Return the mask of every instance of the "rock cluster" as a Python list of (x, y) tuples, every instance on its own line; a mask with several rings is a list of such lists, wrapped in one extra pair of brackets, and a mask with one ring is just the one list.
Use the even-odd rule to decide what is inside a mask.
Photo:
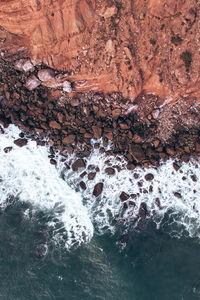
[[(120, 94), (115, 94), (107, 95), (90, 93), (84, 94), (83, 93), (75, 94), (75, 97), (70, 97), (61, 90), (54, 90), (42, 85), (37, 85), (37, 81), (44, 80), (45, 82), (56, 74), (53, 72), (47, 72), (45, 68), (34, 67), (34, 74), (31, 68), (28, 72), (21, 73), (9, 63), (2, 62), (1, 66), (0, 103), (0, 117), (3, 123), (7, 122), (11, 122), (17, 125), (31, 136), (37, 139), (38, 143), (42, 143), (40, 137), (48, 137), (51, 144), (61, 152), (66, 151), (71, 154), (75, 152), (80, 161), (71, 167), (76, 171), (79, 167), (79, 165), (83, 166), (83, 158), (89, 156), (92, 149), (91, 139), (103, 139), (103, 148), (97, 142), (94, 147), (99, 148), (99, 151), (108, 155), (122, 155), (127, 161), (127, 169), (134, 169), (136, 165), (142, 165), (146, 167), (150, 165), (158, 166), (160, 160), (166, 160), (170, 157), (176, 157), (183, 161), (187, 162), (191, 156), (199, 156), (200, 152), (200, 147), (199, 128), (192, 128), (190, 131), (183, 127), (178, 128), (168, 141), (164, 141), (157, 136), (158, 123), (157, 114), (155, 114), (155, 104), (159, 99), (153, 95), (143, 95), (138, 99), (134, 105), (126, 99), (122, 98)], [(111, 176), (116, 172), (111, 165), (104, 171)], [(32, 75), (33, 81), (28, 85), (32, 88), (27, 89), (27, 82)], [(112, 150), (105, 150), (110, 141), (112, 144)], [(23, 139), (15, 143), (21, 145), (26, 142)], [(152, 180), (151, 174), (148, 174), (146, 180)], [(149, 99), (154, 106), (149, 105)], [(38, 75), (38, 79), (33, 77)], [(146, 103), (143, 107), (141, 103)], [(195, 116), (199, 116), (198, 111)], [(140, 117), (144, 114), (143, 118)]]

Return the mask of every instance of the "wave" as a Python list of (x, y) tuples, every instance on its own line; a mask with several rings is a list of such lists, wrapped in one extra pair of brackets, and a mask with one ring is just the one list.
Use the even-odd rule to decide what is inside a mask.
[[(11, 195), (23, 202), (31, 203), (31, 215), (36, 215), (39, 210), (47, 214), (51, 211), (52, 215), (47, 224), (53, 229), (53, 238), (58, 243), (64, 242), (66, 248), (69, 249), (74, 246), (90, 241), (94, 233), (101, 234), (108, 232), (114, 234), (119, 226), (123, 226), (125, 232), (131, 228), (140, 228), (149, 220), (155, 222), (156, 226), (166, 228), (171, 235), (178, 237), (185, 235), (192, 237), (200, 237), (200, 200), (199, 162), (193, 161), (174, 165), (173, 161), (169, 160), (158, 168), (137, 168), (128, 171), (125, 167), (126, 163), (122, 157), (109, 157), (104, 154), (100, 154), (98, 150), (94, 148), (89, 158), (86, 159), (86, 167), (75, 172), (68, 168), (76, 158), (72, 155), (67, 155), (64, 162), (63, 156), (57, 153), (57, 166), (49, 164), (49, 148), (37, 146), (35, 142), (30, 140), (26, 146), (20, 148), (14, 144), (14, 139), (18, 138), (20, 131), (16, 126), (10, 125), (0, 137), (0, 194), (1, 208), (5, 208)], [(94, 185), (103, 182), (103, 190), (100, 196), (96, 197), (93, 194)], [(105, 170), (109, 166), (114, 169), (114, 175), (108, 175)], [(83, 191), (80, 186), (81, 181), (85, 182), (87, 188)], [(7, 153), (2, 150), (6, 147), (13, 147), (11, 151)], [(120, 198), (122, 192), (126, 195), (123, 202)], [(30, 207), (26, 212), (26, 216), (30, 217)], [(92, 181), (89, 173), (95, 174)]]

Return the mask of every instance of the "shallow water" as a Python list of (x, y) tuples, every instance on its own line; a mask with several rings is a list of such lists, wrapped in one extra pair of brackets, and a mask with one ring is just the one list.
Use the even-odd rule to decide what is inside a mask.
[[(0, 299), (104, 299), (108, 300), (125, 299), (129, 300), (158, 299), (200, 299), (200, 201), (199, 165), (196, 161), (181, 165), (178, 172), (174, 171), (171, 160), (157, 170), (153, 169), (115, 172), (115, 176), (111, 177), (105, 174), (105, 162), (107, 158), (94, 151), (87, 161), (86, 169), (92, 171), (97, 165), (100, 171), (96, 175), (94, 181), (78, 177), (83, 172), (73, 172), (65, 167), (64, 163), (59, 161), (56, 168), (49, 164), (48, 148), (40, 147), (30, 140), (27, 146), (20, 148), (14, 145), (14, 138), (18, 137), (19, 130), (11, 125), (0, 138), (0, 196), (1, 202), (0, 225)], [(134, 206), (127, 201), (127, 209), (124, 208), (119, 198), (121, 191), (137, 195)], [(102, 195), (96, 199), (92, 194), (94, 184), (101, 181), (105, 184)], [(139, 218), (140, 204), (143, 202), (147, 203), (148, 212), (146, 218)], [(88, 185), (86, 191), (82, 192), (78, 185), (82, 179)], [(145, 180), (146, 173), (154, 174), (154, 180), (150, 182)], [(124, 162), (110, 158), (110, 163), (122, 166)], [(13, 147), (12, 152), (6, 153), (2, 150), (9, 145)], [(176, 191), (181, 194), (181, 199), (175, 196)], [(68, 163), (74, 160), (72, 156), (67, 158)], [(159, 197), (160, 205), (155, 199)]]

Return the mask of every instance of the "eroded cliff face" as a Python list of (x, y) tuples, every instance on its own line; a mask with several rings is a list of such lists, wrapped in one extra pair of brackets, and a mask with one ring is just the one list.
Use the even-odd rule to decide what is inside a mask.
[(199, 50), (200, 42), (200, 20), (199, 16), (200, 8), (200, 2), (196, 0), (119, 0), (55, 0), (0, 0), (0, 26), (1, 54), (3, 58), (23, 56), (29, 56), (37, 63), (42, 62), (53, 68), (67, 72), (76, 92), (90, 91), (109, 93), (114, 91), (121, 92), (133, 102), (142, 93), (153, 93), (170, 102), (174, 102), (188, 95), (200, 100), (200, 81), (199, 77), (200, 63), (200, 54)]

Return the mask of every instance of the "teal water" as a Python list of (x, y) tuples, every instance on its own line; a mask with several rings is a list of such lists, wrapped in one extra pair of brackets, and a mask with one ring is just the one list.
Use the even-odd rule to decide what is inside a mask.
[[(80, 190), (79, 183), (84, 178), (80, 177), (83, 170), (74, 173), (58, 160), (56, 168), (48, 162), (49, 148), (39, 147), (33, 142), (29, 141), (26, 147), (18, 148), (13, 141), (19, 136), (20, 130), (14, 126), (10, 126), (0, 137), (0, 300), (41, 300), (45, 299), (76, 300), (119, 300), (187, 300), (200, 299), (200, 163), (194, 161), (181, 165), (178, 171), (174, 170), (172, 160), (157, 169), (137, 169), (133, 171), (123, 170), (110, 177), (105, 172), (105, 162), (107, 158), (94, 151), (87, 161), (85, 170), (89, 173), (98, 166), (99, 170), (93, 182), (84, 177), (87, 188), (84, 192)], [(119, 197), (122, 190), (128, 193), (137, 195), (131, 203), (127, 201), (125, 207)], [(96, 199), (92, 194), (96, 182), (104, 182), (102, 195)], [(151, 182), (145, 180), (145, 174), (150, 173), (155, 177)], [(123, 161), (113, 159), (112, 163), (123, 167)], [(141, 207), (146, 202), (146, 212), (141, 215)], [(4, 152), (4, 147), (13, 147), (9, 153)], [(68, 157), (68, 164), (74, 157)], [(174, 193), (179, 193), (178, 199)]]
[[(45, 299), (80, 299), (87, 300), (98, 299), (115, 300), (122, 299), (126, 300), (167, 299), (179, 300), (183, 299), (190, 300), (200, 298), (200, 244), (198, 240), (187, 238), (176, 239), (171, 237), (165, 228), (156, 229), (150, 221), (143, 229), (129, 231), (126, 237), (122, 237), (119, 233), (113, 236), (108, 235), (94, 236), (90, 242), (68, 252), (64, 247), (53, 244), (51, 237), (52, 233), (46, 225), (44, 216), (39, 213), (35, 220), (26, 219), (23, 215), (23, 211), (27, 208), (27, 204), (12, 202), (0, 215), (0, 299), (6, 300)], [(122, 242), (126, 242), (122, 248)], [(48, 246), (48, 252), (44, 251)]]

